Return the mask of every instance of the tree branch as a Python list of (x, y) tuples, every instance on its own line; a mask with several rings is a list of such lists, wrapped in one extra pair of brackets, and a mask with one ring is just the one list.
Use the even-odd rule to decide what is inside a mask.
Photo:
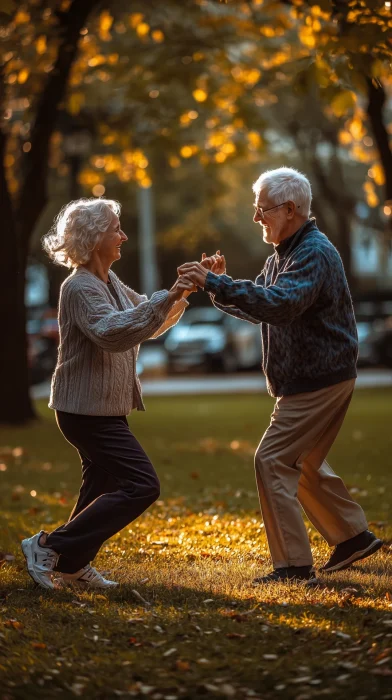
[(102, 0), (73, 0), (69, 10), (61, 18), (63, 27), (62, 32), (63, 36), (60, 42), (56, 61), (53, 69), (49, 76), (44, 89), (37, 105), (36, 116), (31, 134), (31, 149), (24, 157), (24, 173), (23, 182), (16, 210), (16, 222), (20, 238), (20, 242), (26, 252), (32, 231), (46, 203), (47, 197), (47, 182), (50, 142), (55, 127), (60, 104), (64, 98), (71, 69), (77, 53), (81, 30), (85, 24), (90, 13), (102, 4)]

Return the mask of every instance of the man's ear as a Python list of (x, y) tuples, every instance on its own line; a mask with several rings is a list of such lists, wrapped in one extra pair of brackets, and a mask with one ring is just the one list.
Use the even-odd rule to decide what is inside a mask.
[(291, 220), (294, 216), (296, 209), (295, 203), (291, 201), (288, 201), (287, 218)]

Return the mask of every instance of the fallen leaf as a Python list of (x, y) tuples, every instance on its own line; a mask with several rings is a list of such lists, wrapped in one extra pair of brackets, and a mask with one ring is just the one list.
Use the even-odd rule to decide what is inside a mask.
[(11, 562), (15, 560), (15, 556), (11, 554), (3, 552), (0, 552), (0, 563), (7, 562)]
[(85, 686), (84, 684), (76, 683), (75, 683), (71, 686), (69, 686), (72, 693), (78, 696), (81, 696), (83, 693)]
[(15, 629), (21, 629), (23, 628), (23, 624), (20, 622), (14, 619), (11, 619), (4, 622), (4, 626)]
[(340, 638), (344, 640), (351, 640), (351, 635), (344, 633), (340, 631), (336, 631), (335, 634)]
[(178, 660), (176, 662), (176, 666), (177, 670), (182, 671), (186, 671), (190, 670), (190, 663), (186, 661)]
[(143, 643), (138, 641), (137, 638), (133, 637), (131, 637), (128, 639), (128, 643), (133, 646), (138, 647), (143, 645)]
[(46, 644), (45, 643), (35, 642), (31, 642), (32, 649), (33, 648), (37, 650), (43, 650), (47, 648)]
[(146, 600), (134, 589), (132, 589), (132, 592), (137, 599), (145, 605), (150, 606), (151, 604)]
[(170, 656), (178, 650), (175, 648), (171, 648), (164, 652), (163, 657), (168, 657)]
[(388, 676), (392, 676), (392, 670), (387, 668), (378, 668), (370, 671), (373, 675)]
[(336, 679), (337, 682), (344, 682), (352, 677), (348, 674), (343, 674), (339, 676)]

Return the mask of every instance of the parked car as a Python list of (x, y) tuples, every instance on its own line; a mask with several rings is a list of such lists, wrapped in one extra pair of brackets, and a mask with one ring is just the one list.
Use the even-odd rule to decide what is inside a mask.
[(359, 351), (358, 364), (361, 366), (375, 366), (380, 365), (392, 367), (392, 300), (380, 298), (362, 300), (355, 304), (355, 311), (356, 315), (359, 344)]
[(378, 319), (372, 323), (368, 322), (358, 322), (359, 351), (358, 364), (364, 366), (385, 366), (392, 369), (392, 316), (385, 319)]
[(221, 312), (214, 307), (189, 309), (177, 325), (170, 330), (164, 344), (168, 357), (168, 370), (177, 372), (185, 371), (191, 368), (200, 366), (212, 371), (234, 372), (241, 369), (253, 369), (259, 366), (261, 361), (261, 339), (259, 326), (245, 322)]
[(30, 378), (30, 383), (34, 385), (50, 379), (56, 364), (59, 339), (59, 333), (57, 317), (57, 311), (54, 309), (48, 309), (37, 315), (33, 314), (28, 320), (27, 325), (28, 359)]

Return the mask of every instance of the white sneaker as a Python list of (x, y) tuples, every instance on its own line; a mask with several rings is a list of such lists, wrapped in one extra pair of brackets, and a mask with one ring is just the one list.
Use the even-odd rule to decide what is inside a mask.
[(39, 543), (40, 536), (46, 533), (42, 530), (37, 534), (29, 538), (23, 540), (21, 544), (22, 550), (26, 560), (28, 573), (37, 584), (47, 589), (54, 589), (55, 586), (51, 579), (55, 567), (60, 556), (54, 550), (49, 547), (42, 547)]
[(113, 588), (119, 585), (117, 582), (105, 579), (103, 575), (90, 565), (88, 565), (73, 574), (65, 573), (59, 573), (60, 580), (67, 584), (71, 584), (88, 588), (102, 589), (105, 588)]

